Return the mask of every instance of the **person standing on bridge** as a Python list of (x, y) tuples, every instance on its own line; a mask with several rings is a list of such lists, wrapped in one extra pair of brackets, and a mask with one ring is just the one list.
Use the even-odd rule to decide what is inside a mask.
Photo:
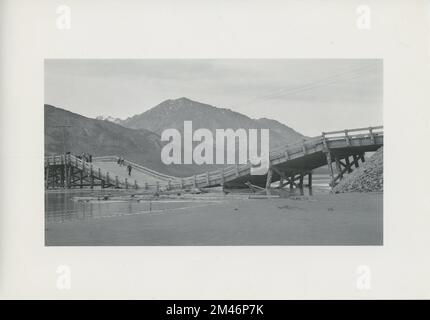
[(128, 175), (131, 176), (131, 173), (132, 167), (129, 163), (127, 167), (128, 173)]

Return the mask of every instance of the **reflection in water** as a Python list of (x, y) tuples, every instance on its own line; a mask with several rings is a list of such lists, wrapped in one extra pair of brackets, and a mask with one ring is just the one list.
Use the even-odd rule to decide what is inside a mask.
[(185, 208), (193, 206), (200, 206), (202, 202), (209, 203), (214, 201), (208, 200), (199, 201), (191, 200), (160, 199), (150, 200), (132, 200), (126, 195), (127, 200), (117, 199), (125, 195), (111, 190), (108, 192), (103, 191), (105, 195), (108, 194), (113, 195), (115, 200), (103, 200), (103, 193), (99, 191), (98, 193), (89, 190), (77, 191), (61, 190), (53, 192), (45, 192), (45, 221), (48, 223), (59, 223), (74, 220), (78, 220), (93, 219), (123, 215), (129, 215), (143, 213), (155, 213), (165, 210)]
[[(123, 195), (122, 191), (108, 190), (59, 190), (55, 191), (45, 191), (45, 219), (47, 223), (59, 223), (74, 220), (94, 219), (122, 215), (129, 215), (141, 213), (157, 212), (164, 210), (186, 208), (194, 206), (198, 206), (205, 202), (208, 203), (212, 201), (184, 199), (160, 201), (161, 200), (117, 200), (103, 200), (104, 195)], [(314, 178), (314, 192), (326, 192), (329, 190), (328, 185), (328, 178), (326, 176)], [(221, 195), (217, 201), (223, 200)], [(101, 199), (99, 202), (97, 196)]]

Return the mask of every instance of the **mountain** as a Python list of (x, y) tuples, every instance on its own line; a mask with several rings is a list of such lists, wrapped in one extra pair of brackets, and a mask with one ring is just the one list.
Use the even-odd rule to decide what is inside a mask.
[[(206, 128), (215, 133), (215, 129), (270, 129), (270, 146), (274, 147), (302, 140), (304, 136), (285, 125), (275, 120), (265, 119), (252, 119), (240, 113), (197, 102), (186, 98), (180, 98), (173, 100), (166, 100), (153, 108), (143, 113), (124, 120), (107, 116), (100, 116), (95, 119), (88, 118), (66, 110), (49, 105), (45, 105), (45, 154), (61, 153), (65, 150), (75, 154), (85, 152), (90, 153), (94, 156), (121, 155), (130, 160), (162, 173), (178, 176), (187, 176), (217, 169), (224, 165), (164, 165), (160, 158), (162, 146), (168, 142), (162, 142), (160, 136), (164, 129), (174, 128), (182, 132), (185, 120), (193, 120), (193, 129)], [(65, 124), (71, 126), (64, 129), (65, 136), (63, 139), (63, 128), (57, 127)]]
[[(160, 141), (160, 136), (155, 133), (145, 129), (132, 129), (107, 121), (88, 118), (66, 110), (45, 104), (45, 153), (46, 155), (70, 151), (73, 154), (77, 155), (83, 152), (89, 153), (95, 156), (118, 155), (122, 155), (127, 159), (163, 173), (182, 176), (194, 174), (193, 168), (179, 168), (176, 166), (168, 166), (163, 164), (160, 159), (162, 145)], [(64, 128), (58, 126), (69, 126)]]
[(119, 118), (115, 118), (111, 116), (100, 115), (95, 118), (96, 120), (100, 120), (107, 121), (119, 124), (121, 124), (122, 120)]
[(225, 129), (230, 128), (235, 130), (242, 128), (246, 130), (251, 129), (270, 129), (270, 145), (273, 147), (302, 140), (304, 136), (285, 125), (275, 120), (265, 119), (254, 120), (243, 114), (227, 109), (214, 107), (214, 106), (194, 101), (184, 97), (172, 100), (167, 100), (147, 111), (129, 118), (120, 122), (121, 125), (130, 128), (139, 129), (144, 128), (161, 135), (162, 131), (168, 128), (175, 128), (182, 132), (184, 120), (192, 120), (193, 124), (193, 130), (201, 128), (206, 128), (210, 130), (214, 133), (216, 129)]

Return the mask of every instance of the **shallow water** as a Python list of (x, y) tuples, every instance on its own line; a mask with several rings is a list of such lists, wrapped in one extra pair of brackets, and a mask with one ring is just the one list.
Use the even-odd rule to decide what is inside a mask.
[[(242, 197), (247, 198), (250, 190), (242, 190), (233, 192), (226, 196), (221, 193), (211, 193), (192, 196), (188, 199), (187, 197), (179, 199), (165, 198), (161, 198), (150, 200), (129, 200), (129, 196), (122, 191), (110, 190), (87, 190), (58, 190), (45, 192), (45, 219), (46, 223), (60, 223), (75, 220), (97, 219), (116, 216), (143, 214), (152, 214), (172, 210), (185, 210), (189, 208), (220, 202), (232, 197)], [(328, 182), (328, 177), (323, 175), (317, 175), (313, 177), (313, 194), (326, 193), (329, 191)], [(103, 195), (109, 195), (115, 196), (107, 200), (96, 200), (97, 197), (103, 198)], [(305, 195), (308, 195), (308, 189), (305, 187)], [(294, 190), (293, 194), (298, 194), (298, 190)]]
[[(48, 223), (59, 223), (74, 220), (96, 219), (117, 216), (130, 215), (161, 212), (174, 209), (184, 209), (201, 205), (203, 203), (209, 204), (221, 201), (214, 199), (202, 199), (201, 201), (182, 199), (165, 199), (143, 200), (132, 200), (120, 199), (98, 200), (91, 197), (102, 194), (88, 190), (77, 192), (64, 191), (50, 192), (45, 192), (45, 221)], [(122, 195), (111, 192), (108, 194), (121, 196)]]

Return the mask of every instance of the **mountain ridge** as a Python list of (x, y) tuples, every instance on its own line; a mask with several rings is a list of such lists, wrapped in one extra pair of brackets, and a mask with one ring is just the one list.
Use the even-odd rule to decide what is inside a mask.
[(174, 128), (182, 132), (183, 122), (189, 120), (193, 121), (194, 129), (205, 128), (210, 130), (214, 133), (216, 129), (226, 129), (230, 128), (236, 130), (240, 128), (246, 129), (270, 129), (270, 135), (271, 147), (292, 143), (302, 140), (305, 136), (277, 120), (264, 118), (257, 119), (253, 119), (246, 115), (226, 108), (221, 108), (205, 103), (198, 102), (185, 97), (175, 99), (169, 99), (164, 101), (150, 109), (121, 121), (118, 123), (125, 127), (137, 129), (144, 128), (161, 135), (162, 131), (168, 128)]

